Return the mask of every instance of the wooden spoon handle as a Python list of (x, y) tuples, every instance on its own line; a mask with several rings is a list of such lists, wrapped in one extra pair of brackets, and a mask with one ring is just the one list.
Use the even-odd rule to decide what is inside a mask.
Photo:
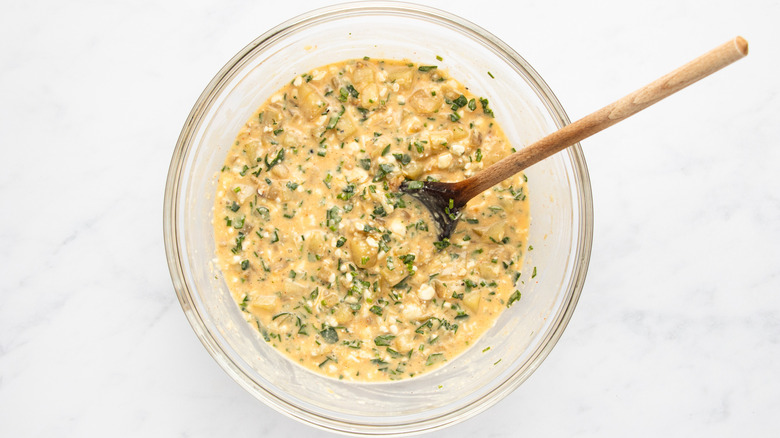
[(740, 59), (748, 54), (748, 42), (738, 35), (737, 37), (628, 95), (581, 119), (553, 133), (507, 157), (469, 178), (457, 183), (455, 189), (459, 195), (456, 201), (458, 205), (463, 205), (471, 198), (518, 172), (642, 110), (668, 96)]

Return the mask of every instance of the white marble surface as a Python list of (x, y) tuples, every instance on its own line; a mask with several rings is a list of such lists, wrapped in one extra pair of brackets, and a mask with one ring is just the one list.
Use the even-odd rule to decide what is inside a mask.
[[(555, 436), (775, 436), (780, 428), (780, 110), (779, 2), (773, 0), (735, 2), (683, 0), (673, 2), (579, 1), (573, 2), (525, 1), (511, 13), (508, 4), (451, 0), (424, 2), (468, 18), (492, 31), (526, 57), (552, 86), (572, 118), (577, 118), (739, 33), (749, 39), (752, 52), (748, 58), (630, 120), (584, 142), (594, 192), (595, 234), (591, 267), (578, 309), (560, 342), (538, 371), (518, 390), (485, 413), (432, 436), (452, 437)], [(217, 366), (194, 335), (177, 302), (165, 262), (161, 231), (163, 188), (172, 149), (191, 106), (216, 71), (240, 48), (275, 24), (326, 2), (192, 1), (183, 2), (5, 1), (0, 9), (0, 301), (0, 436), (328, 436), (276, 413), (248, 395)]]

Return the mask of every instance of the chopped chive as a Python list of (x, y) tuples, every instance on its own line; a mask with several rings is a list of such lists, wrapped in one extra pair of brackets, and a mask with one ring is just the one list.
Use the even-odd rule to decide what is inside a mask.
[(406, 188), (410, 190), (418, 190), (423, 188), (424, 186), (424, 182), (420, 181), (408, 181), (406, 184)]

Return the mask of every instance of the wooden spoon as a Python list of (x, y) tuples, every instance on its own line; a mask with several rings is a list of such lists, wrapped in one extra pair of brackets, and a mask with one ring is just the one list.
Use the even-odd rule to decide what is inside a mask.
[(431, 213), (438, 227), (440, 241), (449, 238), (457, 225), (462, 209), (470, 199), (507, 178), (548, 157), (642, 110), (668, 96), (742, 58), (748, 54), (748, 42), (743, 38), (739, 36), (718, 47), (632, 93), (512, 154), (504, 158), (475, 175), (462, 181), (451, 183), (423, 181), (405, 181), (400, 186), (400, 190), (420, 200)]

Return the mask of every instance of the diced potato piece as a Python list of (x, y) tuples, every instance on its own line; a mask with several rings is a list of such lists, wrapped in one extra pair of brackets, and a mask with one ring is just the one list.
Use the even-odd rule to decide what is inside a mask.
[(424, 168), (420, 163), (416, 161), (412, 161), (407, 165), (403, 167), (403, 175), (411, 179), (418, 179), (422, 175)]
[(479, 236), (487, 238), (491, 238), (497, 241), (499, 241), (504, 238), (506, 234), (505, 231), (506, 226), (505, 221), (499, 221), (489, 225), (483, 225), (481, 224), (473, 228), (474, 232)]
[(314, 254), (321, 254), (325, 251), (324, 244), (325, 246), (324, 234), (318, 231), (314, 231), (306, 236), (306, 240), (307, 246), (310, 252)]
[(457, 99), (461, 94), (460, 88), (458, 82), (452, 79), (448, 79), (441, 87), (442, 92), (447, 99), (453, 100)]
[(287, 178), (289, 175), (289, 168), (283, 163), (279, 163), (274, 166), (270, 171), (270, 172), (274, 177), (279, 178)]
[(259, 146), (259, 141), (255, 140), (244, 142), (243, 147), (243, 151), (246, 157), (246, 161), (252, 165), (256, 162), (257, 154), (257, 150)]
[(408, 103), (417, 110), (422, 113), (432, 113), (438, 110), (441, 106), (443, 102), (443, 98), (439, 92), (432, 95), (433, 90), (425, 89), (419, 89), (410, 96)]
[(335, 126), (336, 136), (341, 141), (351, 136), (355, 133), (356, 129), (356, 123), (353, 117), (348, 113), (344, 113), (341, 117)]
[(359, 66), (353, 73), (353, 81), (356, 86), (363, 86), (374, 82), (375, 80), (374, 72), (372, 68), (367, 66)]
[(268, 189), (268, 199), (276, 200), (277, 199), (282, 202), (289, 202), (292, 198), (292, 191), (278, 183), (273, 183)]
[(352, 320), (354, 316), (352, 312), (348, 306), (342, 303), (338, 306), (333, 314), (334, 317), (339, 324), (343, 324)]
[(374, 266), (377, 261), (377, 248), (373, 247), (369, 245), (364, 235), (356, 234), (353, 238), (349, 239), (351, 258), (356, 267), (361, 268), (369, 268)]
[(486, 236), (495, 240), (496, 241), (501, 241), (506, 235), (506, 225), (505, 221), (498, 221), (489, 226), (485, 233)]
[(256, 189), (252, 186), (244, 184), (237, 184), (233, 187), (240, 189), (236, 192), (235, 190), (231, 190), (231, 193), (234, 193), (236, 198), (239, 203), (244, 203), (249, 197), (254, 195)]
[(276, 310), (275, 309), (279, 301), (277, 295), (263, 295), (253, 298), (248, 306), (248, 307), (251, 312)]
[(298, 88), (298, 99), (300, 107), (305, 117), (309, 120), (311, 120), (321, 115), (325, 103), (314, 87), (306, 83), (302, 83)]
[(433, 282), (434, 288), (438, 296), (438, 297), (443, 298), (447, 296), (447, 292), (448, 292), (447, 288), (444, 282), (438, 280), (434, 280)]
[(465, 138), (470, 134), (467, 130), (460, 126), (456, 126), (456, 127), (452, 129), (452, 140), (454, 141), (458, 141)]
[(402, 128), (407, 134), (411, 134), (419, 132), (423, 129), (423, 123), (418, 117), (414, 116), (406, 117), (402, 120)]
[(272, 106), (271, 106), (263, 110), (263, 115), (261, 123), (265, 126), (269, 126), (274, 127), (277, 122), (281, 121), (282, 117), (280, 111)]
[(321, 297), (320, 303), (326, 307), (331, 307), (335, 305), (339, 302), (339, 296), (334, 292), (330, 291), (326, 291)]
[(408, 303), (410, 304), (405, 304), (404, 308), (402, 312), (402, 317), (407, 320), (418, 320), (423, 319), (427, 317), (422, 306), (418, 304), (412, 303)]
[(482, 151), (483, 159), (482, 161), (486, 167), (496, 162), (508, 152), (505, 144), (501, 142), (502, 141), (493, 135), (489, 135), (484, 138), (480, 147)]
[(463, 300), (464, 305), (469, 309), (474, 312), (478, 312), (481, 298), (480, 293), (475, 291), (473, 291), (466, 294)]
[[(344, 169), (342, 173), (345, 178), (345, 183), (340, 189), (342, 190), (347, 185), (347, 181), (353, 183), (360, 184), (366, 182), (369, 178), (368, 172), (363, 169), (359, 167), (355, 167), (351, 161), (349, 161), (344, 164)], [(351, 166), (351, 168), (347, 167)]]
[(476, 130), (471, 131), (470, 137), (469, 140), (470, 144), (474, 147), (480, 147), (482, 143), (483, 137), (480, 131)]
[(284, 291), (292, 295), (301, 295), (308, 291), (308, 289), (305, 285), (288, 278), (284, 282)]
[(334, 275), (332, 271), (324, 266), (322, 267), (324, 268), (319, 269), (316, 274), (317, 278), (323, 282), (324, 283), (329, 283), (331, 282), (331, 278), (334, 278)]
[(394, 270), (390, 270), (386, 265), (381, 269), (380, 274), (383, 279), (391, 286), (394, 286), (402, 281), (408, 274), (406, 268), (402, 262), (395, 257), (392, 265)]
[(446, 146), (452, 141), (452, 131), (431, 131), (428, 136), (428, 144), (432, 150), (436, 152), (446, 150)]
[(483, 279), (489, 280), (497, 278), (500, 273), (500, 268), (498, 263), (482, 263), (478, 265), (478, 271)]
[(401, 89), (407, 89), (411, 86), (413, 79), (413, 74), (412, 70), (407, 68), (399, 69), (389, 72), (388, 79), (390, 82), (397, 83)]
[(361, 104), (364, 108), (371, 109), (377, 107), (379, 104), (379, 97), (378, 88), (376, 84), (372, 83), (365, 86), (359, 96)]
[(304, 135), (299, 131), (291, 128), (287, 128), (282, 135), (281, 140), (281, 144), (286, 147), (293, 147), (302, 145), (304, 142)]

